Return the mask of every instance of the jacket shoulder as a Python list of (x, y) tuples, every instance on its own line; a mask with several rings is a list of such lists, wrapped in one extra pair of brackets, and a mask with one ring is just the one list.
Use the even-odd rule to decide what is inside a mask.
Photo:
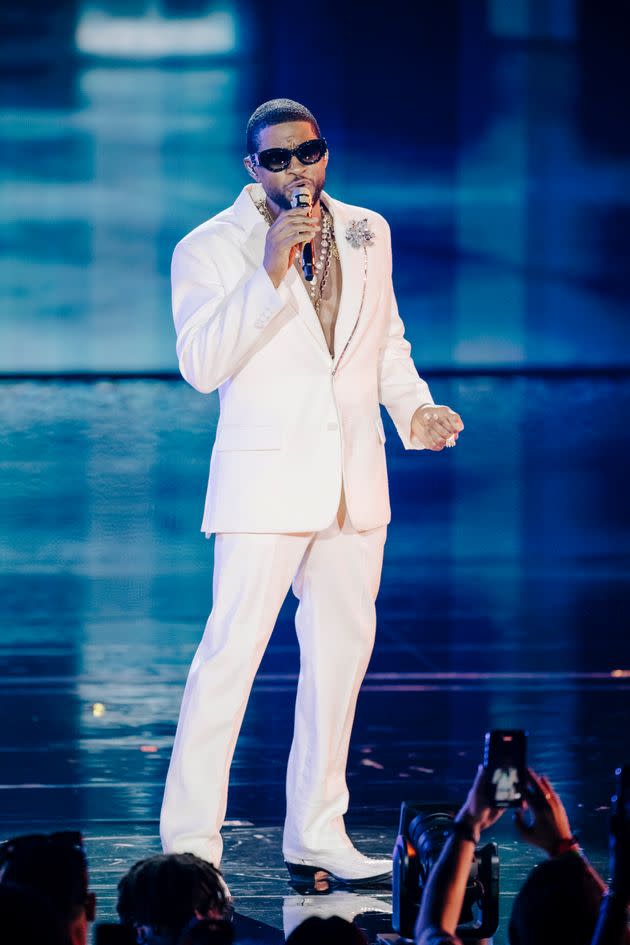
[(174, 248), (174, 254), (184, 250), (194, 255), (205, 254), (220, 242), (224, 243), (226, 239), (231, 242), (239, 242), (243, 235), (242, 227), (238, 223), (233, 205), (221, 211), (195, 227), (178, 241)]

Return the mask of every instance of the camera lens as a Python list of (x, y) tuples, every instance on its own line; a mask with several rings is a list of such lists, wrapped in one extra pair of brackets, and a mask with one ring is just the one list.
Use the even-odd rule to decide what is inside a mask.
[(409, 838), (417, 853), (421, 872), (425, 880), (434, 864), (437, 860), (451, 831), (454, 818), (452, 814), (446, 813), (432, 813), (428, 814), (420, 814), (411, 821), (409, 828)]

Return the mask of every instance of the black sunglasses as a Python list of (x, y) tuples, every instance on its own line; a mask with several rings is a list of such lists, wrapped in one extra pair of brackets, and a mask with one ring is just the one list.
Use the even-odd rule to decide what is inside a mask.
[(294, 154), (303, 165), (311, 165), (319, 162), (327, 152), (327, 143), (323, 137), (308, 140), (293, 149), (283, 148), (271, 148), (250, 155), (252, 162), (261, 166), (271, 172), (276, 173), (288, 168)]

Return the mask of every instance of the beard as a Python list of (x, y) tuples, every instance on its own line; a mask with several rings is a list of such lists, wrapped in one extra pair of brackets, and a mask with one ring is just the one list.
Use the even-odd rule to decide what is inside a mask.
[[(292, 209), (291, 198), (286, 196), (286, 191), (269, 187), (271, 188), (264, 188), (267, 197), (283, 210), (288, 210)], [(313, 206), (318, 202), (326, 180), (323, 180), (317, 183), (309, 182)]]

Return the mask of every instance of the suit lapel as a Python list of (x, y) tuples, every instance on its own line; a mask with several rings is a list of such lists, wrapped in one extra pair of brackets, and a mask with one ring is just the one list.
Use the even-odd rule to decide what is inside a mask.
[[(260, 266), (264, 253), (264, 247), (268, 226), (252, 200), (250, 193), (255, 197), (263, 197), (262, 187), (256, 184), (246, 186), (237, 199), (234, 205), (241, 221), (241, 225), (250, 231), (244, 249), (245, 253), (256, 267)], [(313, 338), (328, 360), (330, 360), (330, 355), (322, 328), (310, 298), (309, 294), (296, 269), (291, 267), (285, 281), (293, 297), (298, 314)]]
[[(350, 220), (343, 204), (323, 192), (322, 197), (332, 216), (336, 243), (338, 248), (342, 278), (341, 294), (335, 328), (334, 342), (335, 364), (340, 358), (352, 334), (358, 317), (364, 292), (365, 268), (365, 250), (351, 247), (344, 234)], [(267, 225), (254, 204), (252, 197), (263, 197), (262, 187), (256, 183), (245, 187), (234, 204), (234, 209), (243, 228), (249, 231), (244, 250), (256, 267), (260, 265), (264, 252)], [(292, 267), (286, 278), (286, 283), (294, 298), (298, 313), (308, 331), (329, 362), (330, 356), (323, 331), (307, 290), (297, 271)]]
[(333, 216), (335, 239), (339, 253), (342, 276), (342, 285), (334, 337), (335, 364), (337, 363), (347, 345), (359, 316), (363, 293), (363, 284), (365, 277), (365, 250), (352, 248), (345, 235), (349, 218), (344, 206), (324, 193), (324, 199)]
[(286, 278), (286, 282), (293, 294), (298, 306), (298, 310), (307, 328), (329, 360), (331, 356), (327, 346), (325, 336), (308, 291), (298, 273), (296, 269), (292, 266)]

